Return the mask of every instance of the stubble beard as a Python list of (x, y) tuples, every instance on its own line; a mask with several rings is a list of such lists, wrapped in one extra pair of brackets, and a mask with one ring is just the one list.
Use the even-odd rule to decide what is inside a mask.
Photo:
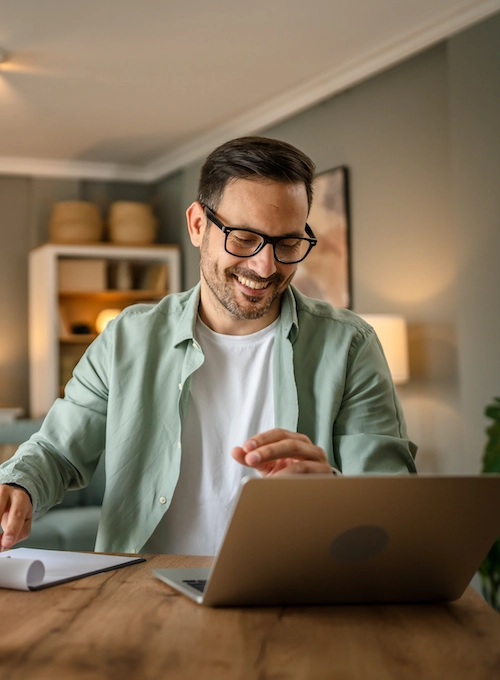
[[(294, 271), (287, 280), (281, 273), (277, 272), (267, 279), (259, 278), (252, 270), (246, 269), (243, 265), (227, 268), (222, 274), (216, 262), (211, 259), (208, 254), (208, 243), (204, 238), (209, 234), (205, 233), (200, 253), (200, 265), (203, 278), (211, 293), (221, 306), (234, 317), (241, 320), (255, 320), (264, 317), (270, 310), (274, 302), (280, 297), (293, 278)], [(270, 282), (269, 285), (272, 289), (272, 293), (264, 298), (243, 294), (244, 298), (248, 301), (248, 305), (241, 304), (237, 301), (236, 296), (234, 279), (235, 275), (241, 276), (255, 282)]]

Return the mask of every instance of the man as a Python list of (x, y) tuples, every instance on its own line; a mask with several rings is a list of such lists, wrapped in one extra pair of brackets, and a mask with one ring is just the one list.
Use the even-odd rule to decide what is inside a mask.
[(317, 240), (306, 222), (312, 199), (313, 162), (288, 143), (253, 137), (234, 140), (213, 151), (201, 171), (198, 199), (186, 211), (191, 242), (200, 249), (200, 284), (191, 291), (165, 297), (157, 306), (137, 305), (125, 310), (93, 343), (77, 367), (62, 400), (57, 400), (40, 429), (0, 470), (0, 514), (4, 531), (1, 546), (4, 550), (29, 534), (32, 514), (41, 514), (60, 501), (66, 490), (87, 485), (101, 455), (105, 451), (107, 483), (96, 546), (99, 551), (216, 554), (243, 475), (391, 473), (414, 472), (415, 447), (407, 438), (404, 419), (380, 345), (371, 328), (354, 314), (305, 297), (290, 286), (299, 261), (305, 258)]

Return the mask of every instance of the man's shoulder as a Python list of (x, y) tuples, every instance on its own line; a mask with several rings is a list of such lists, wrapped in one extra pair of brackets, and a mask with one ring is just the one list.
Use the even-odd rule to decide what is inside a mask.
[(308, 297), (303, 294), (296, 288), (291, 285), (291, 291), (294, 296), (299, 326), (303, 323), (320, 323), (345, 326), (355, 331), (363, 333), (369, 332), (371, 328), (363, 319), (349, 309), (333, 307), (331, 304), (325, 301)]
[(143, 303), (131, 305), (123, 310), (117, 318), (113, 320), (105, 330), (105, 339), (114, 346), (119, 338), (121, 347), (132, 347), (134, 343), (147, 341), (149, 343), (152, 338), (156, 338), (156, 342), (169, 342), (174, 345), (192, 337), (199, 297), (199, 286), (187, 291), (169, 294), (157, 303)]
[(186, 311), (189, 306), (193, 304), (193, 298), (197, 293), (197, 287), (178, 293), (173, 293), (166, 296), (158, 302), (144, 303), (140, 303), (132, 305), (124, 309), (120, 315), (120, 320), (132, 319), (135, 317), (142, 317), (149, 316), (154, 318), (158, 315), (163, 316), (182, 316)]

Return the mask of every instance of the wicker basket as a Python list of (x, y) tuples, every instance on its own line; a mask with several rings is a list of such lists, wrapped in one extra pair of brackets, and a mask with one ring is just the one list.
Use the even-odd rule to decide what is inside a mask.
[(83, 201), (65, 201), (63, 202), (58, 202), (53, 205), (49, 229), (50, 241), (60, 243), (86, 243), (100, 241), (103, 236), (103, 223), (98, 206), (92, 203)]
[(145, 245), (153, 243), (156, 239), (158, 226), (158, 221), (154, 216), (151, 207), (147, 204), (135, 202), (116, 202), (111, 205), (109, 219), (109, 238), (113, 243), (136, 245)]

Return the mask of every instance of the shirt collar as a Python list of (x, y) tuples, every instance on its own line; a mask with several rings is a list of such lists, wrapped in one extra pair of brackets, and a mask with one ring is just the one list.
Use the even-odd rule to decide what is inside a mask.
[[(176, 346), (185, 341), (194, 339), (195, 330), (200, 298), (201, 283), (198, 283), (191, 291), (189, 296), (186, 301), (177, 327), (174, 332), (174, 345)], [(279, 326), (293, 344), (298, 334), (298, 319), (296, 305), (296, 300), (293, 287), (288, 286), (282, 296)]]
[(297, 305), (294, 286), (288, 286), (284, 292), (282, 297), (281, 304), (280, 324), (283, 331), (293, 344), (297, 336), (299, 328), (298, 324)]
[(187, 340), (194, 340), (196, 321), (198, 313), (200, 295), (201, 283), (198, 283), (190, 292), (189, 296), (186, 301), (177, 326), (174, 332), (174, 347)]

